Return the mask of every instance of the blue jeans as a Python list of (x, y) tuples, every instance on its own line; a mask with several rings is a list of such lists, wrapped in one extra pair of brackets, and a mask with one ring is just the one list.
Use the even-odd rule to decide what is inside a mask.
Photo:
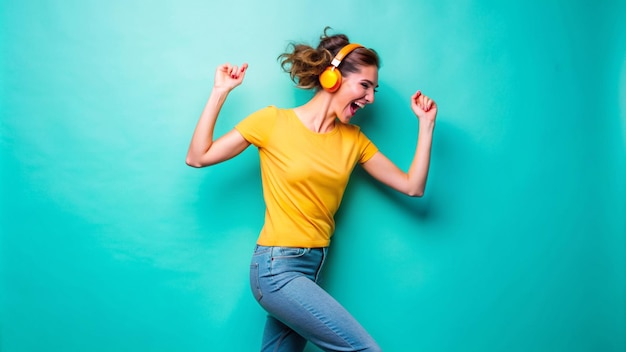
[(303, 351), (308, 340), (326, 351), (380, 351), (381, 349), (361, 325), (351, 316), (349, 312), (317, 284), (321, 270), (327, 254), (327, 248), (311, 248), (269, 247), (257, 245), (252, 258), (250, 270), (250, 283), (255, 298), (268, 313), (262, 343), (262, 351), (285, 352)]

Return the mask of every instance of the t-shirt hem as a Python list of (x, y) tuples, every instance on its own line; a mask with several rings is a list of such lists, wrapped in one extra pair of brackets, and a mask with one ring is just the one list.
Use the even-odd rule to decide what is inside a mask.
[(274, 241), (268, 242), (258, 240), (257, 245), (269, 247), (282, 247), (305, 248), (318, 248), (329, 247), (330, 243), (329, 241), (325, 242), (286, 242), (288, 241), (282, 242)]

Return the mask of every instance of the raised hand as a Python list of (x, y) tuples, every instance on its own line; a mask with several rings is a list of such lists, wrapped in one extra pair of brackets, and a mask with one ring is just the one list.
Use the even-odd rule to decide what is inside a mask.
[(239, 67), (227, 63), (219, 66), (216, 70), (214, 81), (214, 89), (223, 89), (229, 91), (241, 84), (244, 78), (248, 65), (246, 62)]
[(437, 106), (435, 102), (430, 98), (428, 96), (424, 95), (418, 90), (411, 98), (411, 105), (412, 109), (419, 119), (420, 121), (429, 122), (434, 122), (436, 117), (437, 111)]

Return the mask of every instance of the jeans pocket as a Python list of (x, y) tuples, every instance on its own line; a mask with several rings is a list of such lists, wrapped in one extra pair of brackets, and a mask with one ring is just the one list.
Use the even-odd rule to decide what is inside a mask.
[(303, 256), (311, 250), (309, 248), (289, 247), (274, 247), (272, 254), (272, 259), (295, 258)]
[(259, 264), (257, 263), (252, 263), (250, 266), (250, 284), (253, 295), (257, 301), (261, 300), (263, 296), (259, 281)]

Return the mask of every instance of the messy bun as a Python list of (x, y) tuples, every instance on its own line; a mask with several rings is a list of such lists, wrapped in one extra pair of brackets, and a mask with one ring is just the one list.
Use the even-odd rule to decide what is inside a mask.
[[(317, 49), (305, 44), (290, 43), (291, 51), (281, 54), (278, 58), (284, 71), (289, 73), (292, 80), (296, 83), (297, 87), (305, 89), (321, 89), (319, 78), (320, 74), (330, 65), (332, 60), (342, 47), (350, 43), (348, 37), (343, 34), (338, 34), (330, 36), (326, 34), (330, 28), (326, 26)], [(377, 54), (373, 49), (363, 48), (357, 48), (344, 58), (339, 67), (340, 71), (345, 75), (360, 71), (362, 66), (374, 66), (379, 67), (379, 58)]]

